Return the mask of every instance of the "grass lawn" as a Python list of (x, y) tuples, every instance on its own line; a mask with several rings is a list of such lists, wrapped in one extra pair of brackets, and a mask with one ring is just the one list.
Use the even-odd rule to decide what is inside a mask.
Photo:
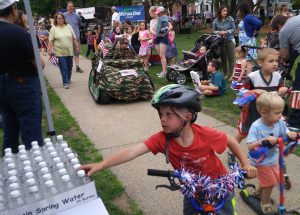
[[(78, 155), (82, 163), (99, 162), (102, 158), (93, 144), (87, 137), (80, 129), (76, 121), (70, 114), (52, 88), (48, 84), (47, 88), (50, 101), (52, 114), (54, 122), (54, 126), (57, 134), (62, 134), (71, 147)], [(98, 173), (93, 176), (96, 186), (97, 191), (100, 195), (110, 215), (111, 214), (116, 214), (120, 215), (133, 214), (138, 215), (142, 214), (142, 212), (135, 203), (128, 198), (124, 192), (124, 188), (121, 183), (117, 180), (116, 176), (112, 174), (111, 170), (105, 170)], [(43, 127), (43, 137), (46, 137), (47, 125), (45, 111), (44, 112), (42, 125)], [(120, 200), (120, 198), (124, 199), (127, 204), (125, 203), (126, 206), (119, 208), (116, 202)], [(0, 129), (0, 141), (2, 144), (3, 134), (2, 129)]]

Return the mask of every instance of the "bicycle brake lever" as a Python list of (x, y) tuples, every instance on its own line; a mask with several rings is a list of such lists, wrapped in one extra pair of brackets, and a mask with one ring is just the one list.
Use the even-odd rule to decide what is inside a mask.
[(157, 189), (161, 187), (164, 188), (166, 188), (172, 191), (175, 191), (180, 189), (181, 188), (178, 184), (176, 187), (167, 185), (157, 185), (155, 188)]

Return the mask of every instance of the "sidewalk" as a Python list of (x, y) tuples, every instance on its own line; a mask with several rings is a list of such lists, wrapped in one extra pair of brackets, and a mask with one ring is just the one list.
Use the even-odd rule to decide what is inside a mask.
[[(83, 132), (88, 136), (95, 145), (101, 155), (105, 158), (112, 153), (122, 148), (142, 142), (148, 137), (161, 129), (159, 118), (155, 109), (147, 102), (140, 102), (125, 104), (97, 105), (93, 100), (88, 89), (88, 78), (91, 65), (90, 61), (85, 59), (81, 58), (80, 65), (84, 72), (83, 74), (74, 72), (72, 78), (72, 85), (70, 89), (63, 89), (59, 69), (48, 62), (47, 58), (45, 57), (46, 64), (45, 75), (51, 85), (66, 107), (78, 123)], [(141, 157), (128, 163), (111, 168), (114, 173), (123, 184), (129, 197), (136, 201), (145, 214), (153, 215), (168, 214), (173, 215), (182, 214), (182, 195), (179, 191), (173, 192), (162, 188), (155, 191), (155, 185), (164, 184), (168, 182), (165, 178), (153, 177), (147, 176), (147, 168), (167, 170), (172, 168), (165, 164), (165, 157), (161, 154), (154, 157), (150, 152), (148, 154)], [(300, 158), (291, 154), (286, 161), (289, 175), (292, 182), (292, 189), (285, 194), (286, 204), (287, 209), (300, 208), (300, 198), (298, 194), (300, 191)], [(234, 135), (237, 130), (209, 116), (200, 113), (197, 122), (203, 125), (213, 127), (230, 134)], [(240, 215), (251, 215), (255, 213), (240, 199), (238, 192), (236, 192), (237, 200), (237, 210)], [(227, 163), (226, 152), (221, 157), (223, 162)], [(273, 196), (276, 200), (279, 196), (274, 193)], [(243, 144), (244, 149), (246, 150), (245, 144)], [(278, 193), (278, 187), (275, 192)]]

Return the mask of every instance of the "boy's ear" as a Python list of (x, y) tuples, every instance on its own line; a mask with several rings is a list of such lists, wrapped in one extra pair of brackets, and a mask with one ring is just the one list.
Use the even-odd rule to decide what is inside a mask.
[(259, 66), (261, 66), (263, 62), (262, 60), (259, 60), (257, 61)]

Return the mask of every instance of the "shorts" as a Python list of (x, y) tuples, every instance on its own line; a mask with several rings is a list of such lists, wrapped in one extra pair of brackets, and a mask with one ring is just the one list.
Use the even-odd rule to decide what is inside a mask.
[[(235, 215), (236, 213), (236, 201), (235, 194), (233, 193), (227, 197), (223, 206), (216, 214), (219, 215)], [(183, 214), (186, 215), (193, 215), (197, 213), (197, 212), (192, 206), (190, 203), (190, 199), (184, 196), (183, 203)]]
[(80, 55), (81, 51), (80, 52), (80, 47), (81, 43), (80, 45), (80, 39), (77, 39), (78, 47), (79, 45), (79, 49), (77, 52), (74, 45), (73, 48), (73, 50), (74, 56), (78, 57)]
[(168, 36), (167, 35), (163, 37), (156, 37), (155, 40), (154, 44), (157, 45), (161, 44), (168, 45)]
[(270, 187), (275, 185), (279, 183), (279, 168), (278, 164), (276, 164), (272, 166), (256, 166), (257, 170), (257, 177), (259, 182), (259, 186), (262, 188)]
[(218, 91), (212, 91), (211, 97), (212, 96), (217, 96), (221, 95), (221, 93), (220, 95)]
[(149, 46), (141, 46), (139, 50), (139, 56), (143, 56), (150, 55), (151, 54), (151, 50)]

